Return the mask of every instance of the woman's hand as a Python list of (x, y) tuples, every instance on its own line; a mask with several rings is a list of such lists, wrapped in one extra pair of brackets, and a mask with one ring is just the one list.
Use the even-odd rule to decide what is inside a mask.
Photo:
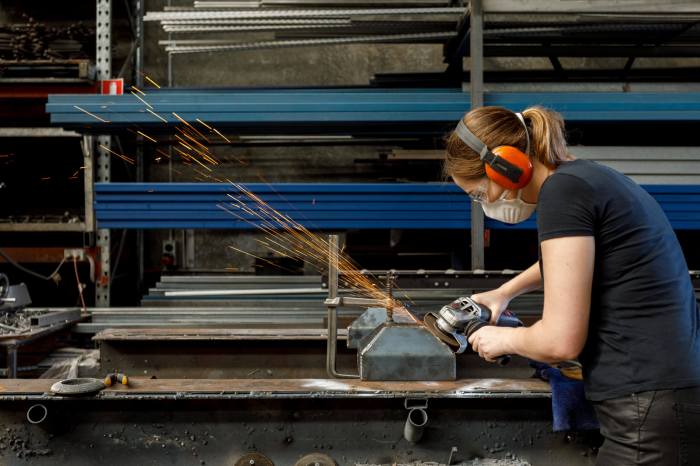
[(487, 307), (491, 310), (492, 313), (490, 323), (495, 325), (502, 312), (506, 310), (511, 298), (499, 288), (489, 291), (475, 294), (471, 296), (474, 301)]
[(510, 336), (513, 330), (512, 328), (508, 328), (492, 326), (485, 326), (472, 334), (468, 340), (474, 352), (476, 352), (484, 359), (489, 362), (496, 362), (496, 358), (503, 355), (512, 353), (510, 342)]

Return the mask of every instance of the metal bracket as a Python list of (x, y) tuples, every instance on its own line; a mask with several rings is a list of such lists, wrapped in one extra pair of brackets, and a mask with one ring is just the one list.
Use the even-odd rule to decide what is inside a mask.
[(328, 243), (329, 247), (328, 280), (328, 296), (325, 302), (331, 304), (327, 304), (327, 337), (326, 368), (329, 376), (337, 378), (359, 378), (359, 375), (337, 373), (336, 366), (337, 336), (337, 308), (344, 300), (337, 296), (338, 292), (339, 274), (339, 260), (338, 235), (329, 235)]
[(450, 452), (446, 465), (447, 466), (451, 466), (454, 459), (454, 455), (458, 452), (458, 448), (456, 446), (452, 446)]
[(406, 398), (404, 401), (404, 405), (405, 409), (409, 410), (416, 409), (424, 409), (424, 410), (428, 408), (428, 398)]

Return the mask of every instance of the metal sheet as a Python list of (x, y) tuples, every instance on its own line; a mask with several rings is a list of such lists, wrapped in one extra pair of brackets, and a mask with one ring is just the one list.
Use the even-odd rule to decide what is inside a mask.
[[(146, 394), (164, 398), (176, 396), (180, 399), (191, 398), (233, 397), (244, 398), (289, 398), (310, 397), (319, 398), (403, 398), (408, 397), (441, 398), (479, 398), (496, 397), (527, 398), (534, 397), (547, 398), (551, 396), (549, 384), (537, 379), (469, 379), (449, 381), (408, 381), (404, 382), (318, 379), (221, 379), (217, 380), (169, 379), (155, 379), (132, 377), (127, 387), (116, 385), (105, 389), (96, 397), (102, 399), (143, 399)], [(45, 396), (57, 379), (15, 379), (11, 380), (0, 380), (0, 401), (9, 397), (24, 395), (28, 397)]]
[(374, 329), (385, 322), (387, 318), (387, 313), (385, 308), (378, 308), (369, 308), (347, 328), (347, 347), (353, 349), (357, 349), (361, 341), (367, 336), (374, 331)]
[[(318, 340), (325, 341), (327, 337), (326, 329), (307, 329), (303, 328), (295, 329), (250, 329), (208, 328), (204, 329), (192, 328), (169, 329), (157, 327), (159, 328), (129, 329), (111, 329), (97, 333), (92, 339), (96, 341), (188, 341), (201, 340), (205, 341), (220, 340), (233, 341), (237, 340), (246, 341), (270, 340), (274, 341), (291, 340)], [(337, 338), (342, 339), (348, 338), (346, 329), (339, 329)]]

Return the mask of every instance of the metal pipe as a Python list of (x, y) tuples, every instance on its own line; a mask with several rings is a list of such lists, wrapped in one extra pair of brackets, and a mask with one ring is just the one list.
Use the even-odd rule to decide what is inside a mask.
[(272, 295), (302, 295), (322, 293), (326, 290), (320, 288), (282, 288), (278, 289), (260, 289), (238, 290), (223, 289), (221, 290), (195, 290), (173, 291), (166, 291), (162, 294), (166, 297), (181, 297), (212, 296), (223, 296)]
[(330, 235), (328, 240), (329, 246), (328, 279), (328, 295), (327, 302), (332, 303), (327, 305), (327, 340), (326, 367), (328, 375), (335, 378), (357, 378), (360, 376), (349, 374), (344, 374), (337, 372), (336, 367), (337, 333), (337, 306), (334, 302), (338, 296), (339, 270), (339, 258), (338, 235)]
[(39, 424), (44, 421), (47, 417), (48, 411), (45, 405), (41, 404), (33, 404), (27, 411), (26, 415), (26, 419), (32, 424)]
[(415, 443), (420, 441), (424, 433), (425, 427), (428, 422), (428, 415), (426, 410), (421, 408), (414, 408), (409, 410), (406, 422), (404, 428), (404, 437), (408, 442)]

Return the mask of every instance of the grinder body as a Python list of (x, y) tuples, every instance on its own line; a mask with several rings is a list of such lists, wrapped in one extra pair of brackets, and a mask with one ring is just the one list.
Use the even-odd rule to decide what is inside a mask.
[[(462, 297), (447, 305), (443, 306), (437, 314), (433, 313), (426, 314), (424, 321), (429, 330), (446, 343), (453, 347), (455, 353), (460, 354), (467, 349), (469, 336), (482, 327), (489, 324), (493, 313), (489, 308), (467, 297)], [(524, 325), (517, 317), (509, 311), (505, 311), (500, 315), (496, 326), (517, 327)], [(498, 357), (498, 364), (505, 365), (510, 359), (509, 355)]]

